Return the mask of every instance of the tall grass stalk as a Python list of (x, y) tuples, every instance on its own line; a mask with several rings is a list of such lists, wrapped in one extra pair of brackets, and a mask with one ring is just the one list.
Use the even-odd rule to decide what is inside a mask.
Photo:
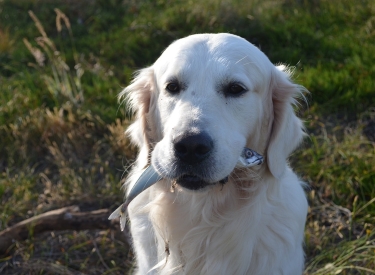
[[(68, 100), (75, 105), (83, 104), (84, 98), (81, 80), (84, 71), (78, 60), (76, 52), (74, 48), (74, 59), (76, 64), (74, 66), (74, 73), (72, 73), (70, 67), (67, 65), (64, 54), (58, 50), (54, 42), (49, 38), (37, 16), (32, 11), (28, 11), (30, 16), (34, 22), (36, 27), (41, 35), (41, 37), (37, 37), (36, 41), (39, 47), (33, 47), (29, 41), (25, 38), (23, 39), (24, 43), (36, 60), (37, 64), (29, 64), (32, 66), (40, 70), (40, 77), (44, 82), (48, 90), (54, 97), (57, 106), (61, 106), (65, 100)], [(56, 24), (57, 30), (60, 35), (62, 28), (61, 21), (63, 21), (69, 32), (73, 47), (74, 47), (72, 30), (68, 18), (59, 9), (55, 9), (56, 15)], [(47, 61), (49, 66), (45, 66)], [(52, 75), (48, 72), (52, 70)], [(49, 58), (46, 60), (45, 55)]]

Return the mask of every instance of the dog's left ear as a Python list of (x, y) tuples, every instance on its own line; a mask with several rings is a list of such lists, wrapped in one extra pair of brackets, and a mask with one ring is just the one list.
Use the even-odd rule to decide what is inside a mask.
[(286, 159), (289, 155), (300, 143), (304, 135), (304, 128), (302, 123), (295, 113), (293, 107), (297, 102), (296, 98), (302, 95), (302, 92), (307, 90), (305, 88), (299, 85), (292, 83), (289, 78), (289, 73), (283, 70), (287, 68), (283, 66), (279, 66), (273, 71), (270, 87), (272, 95), (273, 119), (272, 128), (267, 151), (267, 164), (272, 175), (276, 178), (280, 178), (283, 174), (286, 168)]

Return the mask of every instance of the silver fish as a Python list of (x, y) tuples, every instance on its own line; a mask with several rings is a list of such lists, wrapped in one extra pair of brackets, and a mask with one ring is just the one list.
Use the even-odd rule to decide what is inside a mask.
[(245, 147), (242, 152), (240, 156), (236, 166), (239, 167), (247, 167), (245, 168), (251, 167), (257, 165), (261, 165), (263, 162), (263, 156), (251, 149)]
[[(124, 203), (118, 208), (109, 216), (109, 220), (115, 219), (120, 217), (120, 223), (121, 231), (123, 231), (125, 227), (126, 217), (126, 211), (128, 206), (132, 200), (142, 192), (163, 178), (159, 175), (151, 164), (141, 175), (138, 179), (129, 193)], [(242, 152), (235, 167), (251, 167), (257, 165), (263, 164), (263, 156), (259, 154), (253, 150), (245, 147)], [(224, 184), (227, 181), (223, 181)]]

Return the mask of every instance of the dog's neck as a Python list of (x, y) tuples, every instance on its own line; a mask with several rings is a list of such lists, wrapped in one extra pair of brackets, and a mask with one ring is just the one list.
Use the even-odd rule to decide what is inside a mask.
[[(273, 185), (271, 180), (265, 181), (260, 181), (261, 175), (244, 170), (236, 169), (231, 175), (228, 182), (224, 185), (218, 184), (202, 191), (190, 191), (183, 189), (177, 185), (172, 191), (167, 187), (171, 184), (163, 180), (155, 186), (154, 192), (159, 195), (152, 201), (149, 214), (155, 230), (159, 248), (158, 251), (160, 263), (164, 261), (166, 266), (176, 267), (178, 265), (182, 270), (187, 263), (183, 259), (196, 259), (195, 265), (203, 265), (205, 260), (210, 255), (205, 255), (205, 246), (210, 244), (217, 235), (230, 224), (237, 223), (238, 211), (249, 211), (254, 204), (253, 211), (258, 212), (259, 199), (267, 196), (268, 191)], [(195, 240), (201, 240), (200, 244), (194, 244)], [(225, 240), (219, 238), (221, 242)], [(254, 215), (255, 219), (258, 215)]]

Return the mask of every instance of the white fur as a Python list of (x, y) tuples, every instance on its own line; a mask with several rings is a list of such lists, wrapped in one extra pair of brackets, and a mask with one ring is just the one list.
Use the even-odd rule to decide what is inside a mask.
[[(304, 88), (291, 82), (286, 66), (275, 67), (259, 49), (240, 37), (228, 34), (199, 34), (178, 40), (169, 46), (153, 65), (140, 71), (130, 85), (119, 96), (126, 96), (136, 116), (135, 122), (127, 131), (134, 143), (140, 147), (140, 153), (126, 184), (129, 191), (142, 170), (151, 163), (165, 179), (157, 183), (142, 193), (130, 204), (128, 211), (137, 265), (137, 274), (210, 274), (302, 275), (304, 263), (303, 242), (307, 205), (301, 182), (287, 164), (287, 157), (296, 148), (303, 138), (303, 125), (292, 110), (295, 99)], [(214, 139), (215, 149), (208, 165), (202, 168), (204, 178), (207, 182), (214, 183), (229, 175), (229, 181), (225, 184), (215, 184), (198, 191), (188, 190), (178, 185), (172, 188), (173, 179), (178, 177), (178, 161), (174, 155), (172, 141), (176, 135), (199, 132), (205, 130)], [(234, 168), (244, 146), (250, 148), (265, 156), (266, 162), (260, 166), (244, 169)], [(225, 96), (220, 85), (233, 81), (246, 87), (247, 92), (238, 97)], [(185, 87), (180, 93), (171, 95), (165, 88), (170, 79), (178, 79)]]

